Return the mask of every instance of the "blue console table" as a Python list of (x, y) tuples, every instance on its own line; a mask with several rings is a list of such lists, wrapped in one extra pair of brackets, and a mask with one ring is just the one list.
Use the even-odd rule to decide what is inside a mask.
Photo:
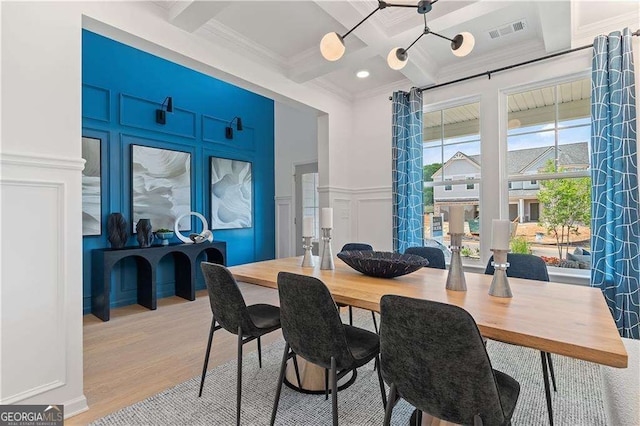
[(104, 321), (110, 321), (110, 307), (111, 277), (112, 269), (120, 260), (130, 257), (135, 258), (137, 265), (137, 303), (154, 311), (157, 307), (156, 270), (161, 259), (170, 254), (174, 258), (175, 266), (175, 294), (190, 301), (195, 300), (195, 284), (197, 264), (196, 260), (199, 255), (204, 252), (208, 262), (226, 265), (226, 243), (221, 241), (216, 241), (197, 244), (172, 244), (164, 246), (160, 245), (145, 248), (135, 247), (127, 247), (119, 249), (106, 248), (92, 250), (92, 290), (91, 313)]

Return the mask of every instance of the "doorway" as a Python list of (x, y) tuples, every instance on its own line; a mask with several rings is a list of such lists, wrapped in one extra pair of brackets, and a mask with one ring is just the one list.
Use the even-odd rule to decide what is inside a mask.
[(304, 217), (314, 217), (314, 230), (313, 247), (312, 251), (314, 255), (318, 254), (319, 207), (318, 186), (318, 162), (305, 164), (296, 165), (294, 178), (295, 184), (295, 233), (296, 239), (295, 250), (297, 256), (304, 254), (304, 250), (302, 246), (302, 225)]

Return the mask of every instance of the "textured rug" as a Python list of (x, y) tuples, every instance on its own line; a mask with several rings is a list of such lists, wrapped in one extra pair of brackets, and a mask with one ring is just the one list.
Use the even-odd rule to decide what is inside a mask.
[[(95, 425), (230, 425), (235, 424), (236, 361), (232, 361), (217, 367), (209, 372), (202, 397), (198, 399), (199, 376), (140, 402), (111, 414), (93, 423)], [(565, 357), (553, 355), (558, 391), (552, 394), (555, 425), (606, 425), (600, 385), (599, 370), (597, 365)], [(487, 347), (494, 368), (513, 376), (521, 384), (521, 392), (512, 423), (516, 425), (546, 425), (548, 421), (539, 351), (490, 341)], [(243, 388), (242, 425), (269, 425), (284, 342), (277, 342), (263, 349), (263, 369), (258, 368), (256, 355), (252, 353), (245, 356), (243, 367)], [(358, 370), (357, 382), (338, 394), (340, 425), (382, 425), (384, 415), (377, 377), (372, 363)], [(325, 401), (324, 396), (301, 394), (283, 386), (276, 425), (331, 425), (331, 400)], [(392, 425), (407, 425), (414, 407), (401, 400), (394, 410)], [(371, 315), (366, 311), (354, 310), (355, 325), (373, 329)]]

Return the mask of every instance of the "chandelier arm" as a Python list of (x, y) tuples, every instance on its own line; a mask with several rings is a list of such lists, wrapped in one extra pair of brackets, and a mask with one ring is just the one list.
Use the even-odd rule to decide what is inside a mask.
[(453, 39), (451, 39), (447, 37), (437, 33), (430, 31), (430, 34), (432, 34), (438, 37), (442, 38), (451, 42), (453, 42)]
[(356, 29), (363, 23), (367, 20), (374, 14), (378, 11), (388, 6), (387, 5), (387, 4), (383, 2), (379, 2), (378, 7), (375, 9), (346, 33), (340, 37), (344, 38), (343, 39)]
[(425, 35), (430, 33), (427, 31), (425, 31), (417, 38), (406, 48), (403, 50), (406, 52), (416, 43)]

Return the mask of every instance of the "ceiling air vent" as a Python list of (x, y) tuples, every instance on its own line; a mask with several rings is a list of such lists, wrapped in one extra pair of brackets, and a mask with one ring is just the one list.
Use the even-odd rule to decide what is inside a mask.
[(495, 39), (509, 35), (518, 32), (522, 31), (526, 29), (526, 20), (522, 19), (511, 23), (491, 30), (489, 30), (488, 34), (491, 39)]

